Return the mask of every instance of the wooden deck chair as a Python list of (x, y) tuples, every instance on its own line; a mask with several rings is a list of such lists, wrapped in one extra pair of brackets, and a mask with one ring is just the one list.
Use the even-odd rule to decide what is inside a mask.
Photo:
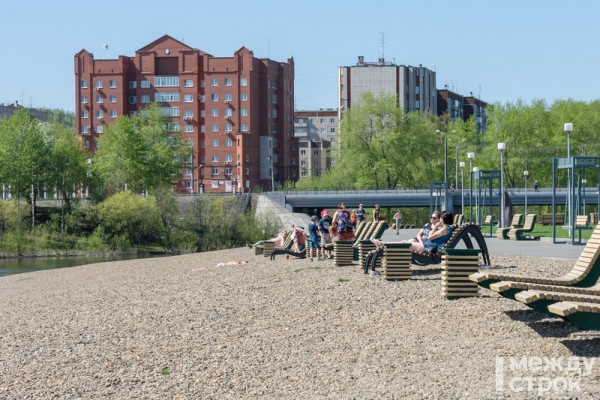
[(489, 252), (483, 235), (479, 226), (474, 223), (467, 223), (459, 226), (453, 225), (453, 231), (452, 235), (448, 240), (445, 245), (434, 254), (426, 252), (411, 252), (413, 263), (421, 265), (437, 264), (441, 263), (441, 250), (445, 248), (455, 248), (459, 243), (463, 242), (467, 249), (474, 249), (473, 238), (482, 252), (482, 258), (484, 265), (490, 265), (490, 261)]
[(600, 330), (600, 304), (595, 303), (581, 302), (564, 301), (553, 304), (548, 307), (549, 312), (555, 315), (567, 320), (582, 329), (596, 330)]
[(527, 233), (532, 232), (536, 222), (537, 214), (528, 214), (522, 227), (511, 228), (508, 233), (509, 239), (514, 240), (539, 240), (539, 237), (527, 235)]
[(488, 236), (493, 236), (493, 228), (494, 222), (493, 215), (486, 215), (481, 225), (481, 229), (483, 232), (483, 227), (489, 227), (489, 235), (485, 235)]
[(564, 301), (581, 302), (596, 303), (600, 303), (600, 288), (594, 287), (597, 289), (590, 288), (587, 290), (589, 294), (570, 293), (539, 290), (527, 290), (520, 292), (515, 295), (515, 300), (519, 301), (532, 308), (539, 311), (550, 314), (549, 306), (556, 303)]
[[(459, 226), (453, 225), (453, 231), (452, 235), (443, 247), (437, 253), (433, 254), (425, 252), (411, 252), (411, 257), (412, 263), (420, 265), (440, 264), (442, 259), (441, 250), (445, 248), (455, 248), (460, 242), (464, 243), (465, 247), (469, 249), (474, 249), (473, 238), (482, 251), (482, 260), (485, 265), (490, 265), (490, 259), (484, 236), (481, 233), (480, 227), (474, 223), (467, 223)], [(370, 269), (374, 271), (379, 260), (383, 255), (383, 247), (380, 247), (366, 256), (363, 266), (365, 275)]]
[(509, 239), (508, 234), (509, 230), (513, 228), (518, 228), (523, 226), (522, 224), (522, 220), (523, 214), (514, 214), (513, 218), (509, 227), (499, 227), (496, 232), (497, 238), (501, 240), (508, 239)]
[(455, 214), (453, 224), (456, 225), (462, 225), (464, 221), (464, 215), (462, 214)]
[(568, 290), (576, 291), (581, 290), (579, 288), (588, 288), (595, 285), (600, 277), (600, 224), (598, 224), (592, 234), (574, 266), (567, 274), (557, 277), (548, 277), (530, 276), (488, 272), (480, 272), (470, 275), (470, 279), (485, 288), (491, 289), (491, 285), (494, 285), (494, 290), (506, 297), (513, 298), (516, 293), (525, 290), (539, 288), (543, 290), (544, 288), (537, 285), (563, 286), (576, 287)]
[(265, 251), (264, 256), (268, 257), (272, 260), (274, 259), (275, 255), (280, 254), (290, 254), (293, 243), (292, 231), (286, 237), (280, 246), (274, 246), (269, 251)]

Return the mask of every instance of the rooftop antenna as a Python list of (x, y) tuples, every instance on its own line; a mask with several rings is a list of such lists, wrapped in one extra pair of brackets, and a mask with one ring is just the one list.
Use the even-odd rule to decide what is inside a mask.
[(381, 48), (381, 52), (380, 56), (381, 60), (383, 60), (385, 59), (384, 52), (385, 40), (385, 36), (384, 32), (380, 32), (381, 36), (381, 40), (380, 42)]

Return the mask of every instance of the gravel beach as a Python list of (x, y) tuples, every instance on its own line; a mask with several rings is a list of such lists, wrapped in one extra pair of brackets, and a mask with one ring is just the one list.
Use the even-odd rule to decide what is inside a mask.
[[(556, 318), (551, 318), (484, 289), (480, 297), (446, 300), (441, 294), (440, 266), (414, 267), (411, 281), (391, 282), (363, 274), (359, 266), (335, 267), (332, 261), (287, 260), (280, 256), (273, 262), (246, 248), (161, 258), (112, 262), (0, 277), (0, 399), (241, 399), (254, 398), (293, 399), (402, 399), (406, 398), (461, 399), (530, 398), (597, 398), (600, 391), (600, 339)], [(560, 275), (572, 268), (574, 260), (492, 254), (492, 267), (522, 274)], [(220, 262), (247, 260), (249, 264), (217, 267)]]

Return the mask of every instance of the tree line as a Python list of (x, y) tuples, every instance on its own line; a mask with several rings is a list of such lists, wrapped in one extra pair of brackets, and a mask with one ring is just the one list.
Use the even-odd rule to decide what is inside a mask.
[[(121, 116), (100, 135), (94, 154), (89, 153), (83, 144), (83, 138), (61, 122), (40, 123), (27, 109), (18, 110), (10, 119), (0, 120), (0, 183), (4, 199), (0, 203), (0, 256), (125, 252), (154, 249), (171, 252), (212, 250), (242, 245), (271, 234), (276, 229), (272, 221), (255, 217), (250, 213), (239, 213), (239, 197), (202, 196), (181, 208), (173, 189), (174, 185), (181, 177), (181, 169), (191, 166), (191, 143), (182, 142), (181, 133), (174, 133), (157, 105), (152, 104), (135, 115)], [(61, 206), (37, 206), (40, 197), (57, 198)], [(91, 196), (84, 201), (79, 194), (87, 193)]]
[[(303, 179), (295, 183), (288, 182), (285, 188), (303, 190), (429, 188), (430, 182), (444, 182), (445, 144), (447, 140), (447, 167), (448, 183), (460, 187), (461, 181), (455, 182), (456, 154), (458, 150), (458, 162), (465, 162), (465, 182), (469, 173), (468, 153), (473, 152), (472, 166), (481, 169), (500, 169), (500, 152), (497, 147), (498, 142), (507, 144), (503, 154), (504, 186), (510, 188), (524, 187), (524, 170), (529, 172), (528, 180), (530, 184), (537, 180), (542, 188), (552, 186), (552, 159), (567, 157), (567, 136), (564, 131), (564, 123), (571, 122), (574, 128), (570, 135), (570, 156), (600, 156), (600, 101), (585, 102), (572, 100), (558, 100), (550, 105), (543, 100), (535, 100), (528, 104), (521, 100), (511, 103), (489, 105), (486, 110), (487, 129), (482, 132), (473, 116), (465, 121), (459, 119), (452, 121), (447, 114), (440, 116), (415, 112), (407, 113), (402, 110), (393, 96), (375, 97), (367, 92), (358, 104), (346, 111), (341, 121), (340, 134), (329, 151), (333, 163), (326, 176)], [(598, 186), (598, 171), (591, 171), (586, 178), (589, 186)], [(566, 186), (566, 174), (558, 175), (560, 185)]]

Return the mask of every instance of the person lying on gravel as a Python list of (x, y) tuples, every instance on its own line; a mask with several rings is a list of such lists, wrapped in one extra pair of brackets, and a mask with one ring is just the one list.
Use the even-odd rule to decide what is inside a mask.
[(216, 265), (218, 266), (215, 267), (221, 267), (225, 266), (234, 265), (248, 264), (248, 261), (231, 261), (224, 263), (222, 262)]

